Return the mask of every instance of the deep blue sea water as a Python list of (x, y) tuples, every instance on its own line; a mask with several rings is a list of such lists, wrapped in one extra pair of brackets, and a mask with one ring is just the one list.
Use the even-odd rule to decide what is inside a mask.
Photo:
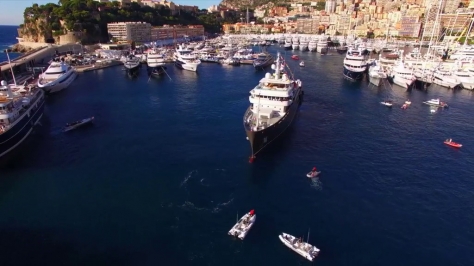
[[(436, 87), (423, 91), (406, 92), (398, 87), (369, 88), (367, 81), (352, 83), (342, 78), (342, 56), (296, 52), (306, 62), (306, 67), (299, 68), (296, 61), (288, 61), (303, 82), (306, 94), (295, 124), (282, 138), (249, 165), (250, 148), (242, 125), (242, 116), (248, 105), (248, 92), (264, 74), (248, 66), (237, 67), (203, 64), (197, 74), (168, 67), (171, 79), (149, 80), (143, 68), (138, 79), (129, 79), (119, 67), (83, 74), (64, 92), (48, 97), (43, 122), (15, 162), (0, 171), (0, 265), (242, 265), (310, 265), (307, 261), (284, 246), (277, 237), (282, 232), (306, 237), (310, 228), (310, 242), (322, 249), (315, 265), (474, 265), (473, 245), (474, 187), (473, 94), (468, 91), (453, 91)], [(237, 217), (254, 208), (258, 216), (257, 223), (244, 241), (235, 240), (226, 235)], [(60, 131), (63, 124), (93, 115), (97, 118), (94, 125), (64, 134)], [(434, 114), (421, 102), (438, 96), (450, 104), (450, 108)], [(315, 165), (323, 172), (318, 181), (312, 182), (304, 176)], [(443, 141), (450, 137), (465, 145), (459, 150), (444, 146)], [(389, 109), (379, 103), (387, 98), (400, 104)], [(398, 108), (408, 97), (413, 103), (406, 111)]]
[[(18, 37), (18, 26), (8, 26), (0, 25), (0, 62), (3, 62), (8, 60), (6, 55), (4, 52), (4, 50), (17, 43), (18, 43), (16, 37)], [(19, 53), (10, 53), (10, 59), (14, 59), (20, 55)]]

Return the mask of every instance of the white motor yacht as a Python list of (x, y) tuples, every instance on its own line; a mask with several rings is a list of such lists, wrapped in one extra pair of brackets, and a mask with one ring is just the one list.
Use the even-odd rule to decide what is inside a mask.
[(299, 38), (296, 36), (295, 35), (292, 39), (292, 49), (294, 50), (298, 50), (299, 48)]
[(369, 69), (369, 82), (374, 85), (378, 87), (379, 86), (381, 81), (387, 78), (387, 75), (377, 62), (374, 62), (375, 65), (371, 66)]
[(320, 37), (317, 43), (317, 52), (323, 54), (327, 53), (328, 51), (327, 37), (324, 35)]
[(77, 75), (74, 68), (65, 63), (64, 60), (55, 59), (50, 65), (45, 72), (40, 75), (38, 82), (38, 87), (42, 89), (47, 93), (53, 93), (58, 92), (66, 88), (73, 82)]
[(192, 51), (183, 47), (184, 46), (180, 45), (179, 46), (176, 50), (175, 55), (174, 53), (175, 64), (177, 67), (185, 70), (192, 71), (196, 72), (198, 67), (201, 63), (201, 62), (196, 56), (191, 53)]
[(411, 87), (414, 83), (416, 80), (416, 78), (413, 73), (413, 70), (411, 69), (406, 68), (403, 62), (399, 61), (393, 68), (391, 72), (391, 76), (393, 80), (393, 83), (403, 88), (407, 89)]
[(157, 52), (159, 51), (154, 50), (153, 51), (147, 54), (147, 63), (148, 67), (152, 68), (159, 67), (165, 65), (165, 58), (164, 54)]
[(317, 41), (313, 38), (309, 41), (308, 46), (308, 50), (311, 52), (315, 52), (317, 48)]
[(454, 88), (460, 85), (462, 83), (449, 71), (448, 71), (437, 69), (439, 70), (435, 70), (433, 75), (434, 77), (433, 83), (434, 83), (441, 86), (449, 88)]
[(457, 81), (461, 83), (461, 84), (464, 89), (473, 90), (474, 88), (474, 75), (467, 71), (458, 70), (460, 71), (455, 71), (454, 70), (453, 75), (457, 80)]
[[(367, 69), (368, 52), (364, 51), (360, 48), (354, 48), (352, 47), (347, 50), (347, 52), (343, 62), (344, 67), (343, 70), (343, 75), (348, 78), (352, 80), (359, 80), (363, 78), (364, 73)], [(318, 50), (319, 48), (319, 42), (318, 44)]]

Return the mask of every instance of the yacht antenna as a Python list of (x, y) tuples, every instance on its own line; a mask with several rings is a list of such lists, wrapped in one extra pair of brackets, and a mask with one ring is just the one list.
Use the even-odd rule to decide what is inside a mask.
[(275, 76), (278, 80), (280, 76), (280, 66), (281, 68), (280, 61), (280, 52), (277, 53), (277, 58), (275, 70)]

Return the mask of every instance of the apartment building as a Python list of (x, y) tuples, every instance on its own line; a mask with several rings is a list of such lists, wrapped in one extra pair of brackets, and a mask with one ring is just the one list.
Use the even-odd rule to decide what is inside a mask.
[(169, 39), (176, 38), (181, 38), (186, 36), (191, 37), (204, 36), (204, 27), (201, 25), (191, 25), (186, 27), (176, 26), (171, 26), (155, 27), (151, 28), (151, 40), (153, 41)]
[(398, 32), (401, 37), (419, 37), (421, 29), (422, 24), (419, 20), (419, 17), (413, 16), (403, 16), (400, 21), (400, 28)]
[(115, 23), (108, 23), (107, 26), (108, 32), (111, 37), (116, 39), (119, 41), (129, 41), (142, 42), (146, 42), (150, 41), (151, 33), (151, 24), (143, 22), (119, 22)]

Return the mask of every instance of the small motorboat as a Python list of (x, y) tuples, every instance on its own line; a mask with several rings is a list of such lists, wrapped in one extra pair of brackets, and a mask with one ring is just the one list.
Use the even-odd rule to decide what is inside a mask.
[(254, 210), (252, 210), (243, 216), (242, 216), (231, 229), (228, 233), (228, 235), (234, 236), (242, 240), (246, 237), (247, 234), (254, 224), (256, 220), (256, 215)]
[(409, 105), (405, 103), (401, 106), (401, 109), (407, 109)]
[(300, 67), (304, 67), (305, 65), (304, 61), (301, 61), (299, 64)]
[(452, 141), (452, 139), (448, 139), (444, 141), (445, 144), (449, 146), (457, 148), (461, 148), (462, 146), (462, 144), (458, 143)]
[(410, 100), (406, 100), (405, 103), (406, 105), (410, 105), (411, 103), (411, 101)]
[(293, 55), (292, 54), (291, 59), (295, 60), (299, 60), (299, 56), (295, 55)]
[(66, 132), (77, 128), (85, 125), (88, 124), (92, 123), (94, 119), (94, 117), (89, 117), (91, 118), (87, 118), (71, 123), (67, 123), (64, 128), (63, 131), (64, 132)]
[(430, 113), (432, 114), (436, 113), (438, 108), (436, 107), (430, 107)]
[(444, 102), (441, 102), (439, 98), (437, 99), (433, 99), (423, 102), (425, 104), (432, 106), (440, 107), (444, 108), (449, 106)]
[(393, 102), (391, 101), (384, 101), (382, 102), (381, 103), (381, 104), (387, 106), (388, 107), (392, 107), (393, 106)]
[(306, 176), (309, 178), (314, 178), (318, 176), (321, 172), (322, 171), (313, 171), (309, 172)]
[(279, 235), (279, 239), (288, 247), (297, 253), (310, 261), (312, 261), (316, 258), (320, 251), (318, 248), (293, 236), (286, 233), (283, 233)]

